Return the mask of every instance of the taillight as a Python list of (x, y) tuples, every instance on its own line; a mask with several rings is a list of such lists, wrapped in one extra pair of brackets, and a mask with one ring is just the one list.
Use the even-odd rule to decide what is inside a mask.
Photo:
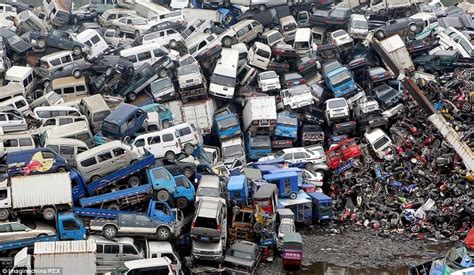
[(304, 66), (300, 66), (299, 65), (298, 70), (300, 70), (300, 71), (304, 69)]
[(221, 226), (219, 223), (217, 226), (217, 231), (220, 232), (221, 230)]
[(193, 220), (191, 227), (191, 229), (194, 229), (195, 225), (195, 222)]

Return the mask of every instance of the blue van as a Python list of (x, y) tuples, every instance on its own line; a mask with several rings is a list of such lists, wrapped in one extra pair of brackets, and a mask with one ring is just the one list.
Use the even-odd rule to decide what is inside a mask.
[(248, 183), (247, 177), (244, 175), (236, 175), (230, 177), (227, 185), (227, 189), (229, 193), (231, 203), (238, 206), (247, 205), (248, 203), (249, 194)]
[(130, 104), (122, 103), (112, 112), (104, 119), (102, 126), (102, 135), (107, 138), (120, 139), (133, 134), (142, 126), (144, 122), (147, 117), (147, 113), (138, 107)]
[(290, 139), (288, 140), (296, 141), (297, 137), (298, 127), (298, 121), (297, 117), (291, 114), (285, 113), (278, 113), (277, 116), (276, 128), (275, 129), (274, 136), (277, 138)]
[(68, 170), (68, 165), (65, 159), (50, 148), (37, 148), (33, 149), (7, 153), (6, 162), (8, 169), (8, 176), (38, 174), (47, 173), (64, 172)]
[(220, 140), (229, 139), (235, 137), (240, 136), (241, 132), (240, 123), (238, 118), (236, 114), (234, 113), (222, 113), (224, 114), (215, 115), (214, 118), (214, 123), (215, 131), (217, 134)]

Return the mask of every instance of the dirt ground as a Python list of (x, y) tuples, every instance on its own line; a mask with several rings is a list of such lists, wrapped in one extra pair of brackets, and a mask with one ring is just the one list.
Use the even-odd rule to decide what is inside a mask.
[(304, 231), (303, 235), (304, 245), (303, 269), (296, 272), (284, 271), (279, 258), (272, 263), (261, 264), (257, 274), (328, 274), (361, 275), (365, 274), (376, 275), (407, 275), (409, 267), (437, 257), (442, 257), (454, 243), (447, 242), (443, 243), (430, 241), (405, 238), (395, 234), (391, 235), (379, 233), (373, 230), (359, 227), (352, 227), (327, 230), (316, 229)]

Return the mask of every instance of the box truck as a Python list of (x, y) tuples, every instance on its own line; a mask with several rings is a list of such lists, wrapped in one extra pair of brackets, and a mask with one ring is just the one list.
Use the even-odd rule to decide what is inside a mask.
[(216, 105), (213, 99), (210, 98), (206, 100), (196, 101), (189, 103), (184, 104), (182, 107), (183, 120), (189, 123), (193, 123), (197, 127), (202, 136), (210, 134), (212, 129), (213, 123), (213, 116), (216, 109)]

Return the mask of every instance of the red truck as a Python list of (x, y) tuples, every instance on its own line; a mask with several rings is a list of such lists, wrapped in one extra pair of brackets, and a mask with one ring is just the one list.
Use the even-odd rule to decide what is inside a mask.
[(339, 143), (331, 148), (326, 152), (326, 156), (329, 169), (335, 169), (339, 167), (342, 163), (350, 159), (359, 157), (363, 154), (359, 146), (354, 139), (345, 139)]

